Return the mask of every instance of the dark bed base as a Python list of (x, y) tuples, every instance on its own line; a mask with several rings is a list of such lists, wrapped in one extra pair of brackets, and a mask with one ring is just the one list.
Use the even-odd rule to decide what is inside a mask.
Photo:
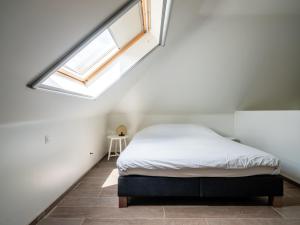
[(279, 175), (260, 175), (244, 177), (205, 177), (187, 178), (167, 177), (163, 177), (141, 176), (134, 175), (130, 176), (120, 176), (118, 184), (119, 208), (127, 207), (128, 203), (128, 197), (245, 197), (268, 196), (270, 204), (278, 207), (282, 205), (283, 187), (283, 178)]

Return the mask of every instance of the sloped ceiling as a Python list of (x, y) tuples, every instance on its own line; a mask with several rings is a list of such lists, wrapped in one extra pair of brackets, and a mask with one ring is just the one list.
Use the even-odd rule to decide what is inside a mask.
[(0, 10), (0, 38), (1, 36), (0, 48), (0, 124), (6, 123), (37, 120), (44, 120), (68, 117), (74, 117), (99, 113), (108, 111), (113, 100), (108, 97), (94, 101), (29, 89), (26, 85), (85, 36), (126, 2), (126, 0), (47, 0), (43, 1), (37, 0), (28, 0), (24, 1), (12, 0), (8, 1), (1, 1)]
[(139, 80), (130, 90), (113, 110), (114, 113), (140, 112), (149, 113), (230, 113), (236, 110), (261, 110), (300, 109), (300, 1), (292, 0), (283, 1), (279, 0), (196, 0), (182, 1), (178, 0), (174, 2), (166, 46), (153, 53), (149, 58), (149, 62), (147, 67)]
[(238, 109), (300, 109), (300, 0), (202, 0), (174, 1), (166, 47), (155, 51), (128, 73), (116, 84), (98, 99), (93, 101), (29, 89), (25, 85), (57, 59), (95, 27), (123, 4), (127, 0), (71, 0), (53, 0), (45, 1), (33, 0), (23, 1), (12, 0), (1, 2), (0, 13), (0, 28), (1, 32), (0, 53), (0, 124), (15, 122), (61, 118), (110, 112), (185, 113), (219, 113), (232, 112)]

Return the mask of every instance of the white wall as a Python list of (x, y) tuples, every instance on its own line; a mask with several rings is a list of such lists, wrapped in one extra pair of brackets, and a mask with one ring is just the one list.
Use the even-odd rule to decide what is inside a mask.
[[(0, 217), (0, 225), (24, 225), (29, 223), (44, 210), (76, 181), (82, 175), (98, 161), (105, 153), (103, 146), (103, 142), (106, 130), (106, 116), (66, 120), (5, 125), (0, 126)], [(49, 142), (45, 144), (45, 135), (49, 136)], [(89, 152), (95, 152), (91, 156)]]
[[(0, 12), (0, 28), (1, 32), (0, 53), (0, 124), (24, 121), (60, 119), (60, 121), (34, 122), (10, 125), (0, 125), (0, 225), (22, 225), (31, 221), (62, 193), (104, 154), (103, 143), (106, 131), (106, 117), (83, 119), (63, 120), (63, 118), (88, 116), (111, 111), (115, 113), (109, 116), (109, 131), (121, 123), (127, 125), (131, 134), (143, 127), (156, 123), (185, 122), (201, 123), (224, 135), (234, 134), (233, 121), (233, 112), (238, 109), (300, 109), (299, 71), (300, 31), (299, 27), (300, 9), (300, 1), (296, 0), (255, 0), (204, 0), (174, 1), (166, 46), (153, 52), (97, 100), (93, 101), (29, 89), (25, 85), (49, 66), (89, 32), (122, 5), (127, 0), (113, 0), (91, 1), (73, 0), (71, 6), (68, 0), (39, 1), (35, 0), (21, 1), (12, 0), (1, 3)], [(268, 147), (270, 138), (279, 136), (277, 141), (282, 145), (285, 141), (280, 139), (280, 134), (276, 134), (266, 126), (266, 132), (249, 139), (249, 144), (256, 144)], [(287, 151), (294, 160), (297, 156), (295, 147), (298, 143), (293, 135), (289, 135), (291, 148), (278, 151), (283, 160)], [(285, 164), (290, 171), (298, 171), (294, 161)], [(50, 142), (44, 145), (44, 135), (50, 135)], [(250, 133), (244, 137), (247, 144)], [(94, 155), (90, 156), (89, 151), (95, 151)], [(270, 143), (270, 149), (277, 149)]]
[(245, 144), (256, 147), (260, 149), (273, 154), (280, 158), (282, 169), (282, 174), (300, 183), (300, 111), (240, 111), (235, 113), (235, 134)]
[(219, 113), (232, 113), (238, 109), (300, 109), (300, 91), (299, 87), (300, 77), (299, 57), (300, 47), (299, 43), (300, 35), (299, 23), (300, 13), (300, 0), (226, 0), (175, 0), (172, 8), (170, 24), (165, 48), (159, 48), (147, 57), (97, 100), (93, 101), (29, 89), (25, 85), (43, 71), (95, 27), (127, 1), (123, 0), (92, 0), (88, 1), (76, 0), (60, 0), (43, 1), (35, 0), (10, 0), (1, 2), (0, 13), (0, 28), (1, 32), (0, 53), (0, 123), (6, 123), (69, 117), (69, 115), (82, 116), (109, 112), (113, 104), (124, 97), (114, 109), (114, 113), (126, 113), (127, 109), (147, 113), (168, 114), (185, 113), (196, 114)]
[(156, 124), (165, 123), (189, 123), (202, 124), (206, 126), (211, 128), (217, 132), (225, 136), (232, 136), (234, 132), (233, 129), (234, 114), (212, 114), (208, 115), (194, 114), (187, 114), (183, 115), (177, 114), (111, 114), (108, 118), (108, 132), (110, 133), (115, 131), (116, 127), (120, 125), (120, 124), (124, 124), (127, 128), (130, 136), (132, 136), (139, 130), (145, 127)]
[(299, 65), (300, 43), (300, 31), (299, 27), (300, 15), (300, 1), (296, 0), (193, 0), (187, 1), (177, 0), (173, 4), (166, 46), (155, 51), (142, 63), (143, 70), (129, 91), (123, 93), (123, 99), (113, 108), (114, 113), (140, 112), (147, 114), (201, 114), (232, 113), (237, 110), (259, 110), (300, 109), (300, 69)]

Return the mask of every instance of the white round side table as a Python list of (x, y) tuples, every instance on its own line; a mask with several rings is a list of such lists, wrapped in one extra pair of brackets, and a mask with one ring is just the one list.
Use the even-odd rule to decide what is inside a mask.
[[(107, 136), (107, 137), (109, 141), (108, 158), (109, 161), (110, 157), (116, 156), (120, 156), (119, 155), (122, 151), (127, 145), (127, 140), (128, 136), (126, 135), (124, 136), (112, 135)], [(114, 153), (112, 153), (112, 149), (114, 149)], [(119, 149), (119, 153), (118, 151)]]

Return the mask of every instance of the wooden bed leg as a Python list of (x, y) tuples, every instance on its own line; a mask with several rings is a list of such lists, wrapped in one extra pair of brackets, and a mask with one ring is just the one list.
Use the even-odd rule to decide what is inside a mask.
[(282, 207), (283, 205), (283, 197), (281, 196), (269, 196), (269, 201), (270, 205), (272, 205), (274, 207)]
[(119, 195), (119, 208), (123, 208), (128, 207), (128, 197), (122, 197), (124, 196), (120, 197)]

